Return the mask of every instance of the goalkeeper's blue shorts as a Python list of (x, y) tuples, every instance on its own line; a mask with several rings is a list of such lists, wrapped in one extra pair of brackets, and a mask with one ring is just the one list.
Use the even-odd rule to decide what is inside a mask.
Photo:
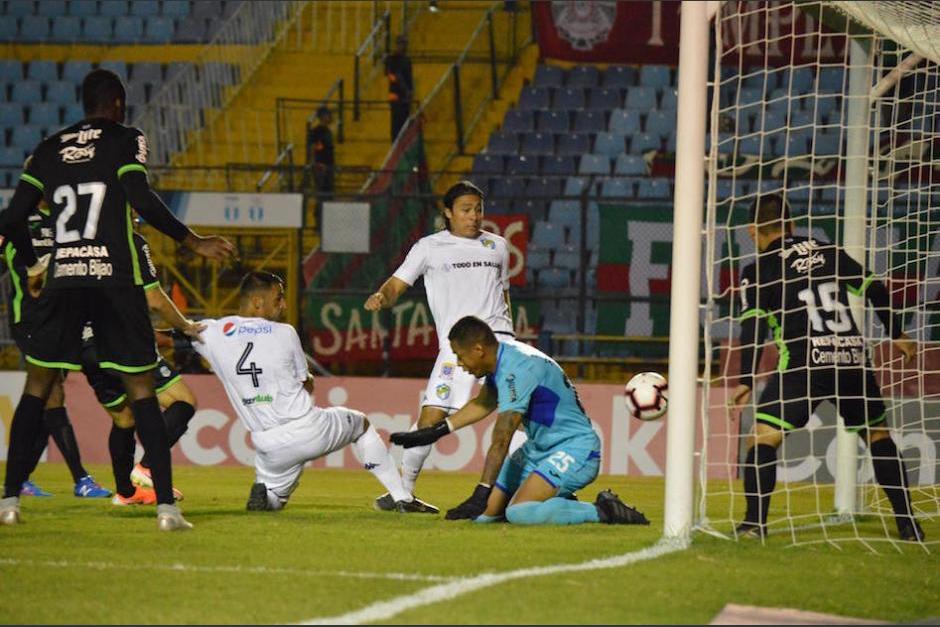
[(566, 497), (583, 488), (594, 481), (599, 473), (600, 463), (600, 452), (596, 448), (596, 439), (590, 439), (585, 447), (577, 442), (566, 443), (558, 446), (546, 453), (540, 453), (537, 461), (532, 461), (527, 453), (530, 447), (525, 444), (504, 461), (495, 486), (511, 497), (533, 472), (557, 489), (556, 496)]

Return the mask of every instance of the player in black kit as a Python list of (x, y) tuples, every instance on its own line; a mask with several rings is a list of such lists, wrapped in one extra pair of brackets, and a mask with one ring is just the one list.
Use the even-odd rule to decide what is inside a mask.
[(46, 275), (46, 283), (35, 312), (35, 325), (27, 340), (27, 381), (11, 425), (3, 498), (0, 502), (0, 524), (19, 523), (19, 486), (25, 478), (46, 398), (60, 369), (81, 370), (82, 330), (87, 321), (93, 327), (101, 366), (120, 373), (141, 441), (149, 455), (157, 500), (158, 530), (190, 529), (173, 501), (171, 464), (167, 435), (155, 395), (151, 370), (157, 365), (156, 348), (135, 247), (130, 206), (160, 231), (209, 259), (224, 260), (234, 257), (234, 247), (221, 236), (200, 237), (178, 221), (149, 186), (146, 172), (147, 140), (140, 130), (124, 126), (126, 91), (115, 73), (97, 68), (83, 80), (82, 96), (86, 119), (44, 139), (35, 150), (6, 211), (0, 214), (0, 233), (9, 238), (24, 257), (32, 283), (43, 278), (27, 232), (27, 218), (43, 197), (49, 205), (54, 225), (54, 247)]
[(753, 386), (753, 375), (768, 330), (772, 330), (779, 357), (776, 371), (770, 377), (756, 405), (755, 424), (743, 470), (747, 513), (735, 532), (740, 536), (765, 536), (769, 500), (775, 486), (777, 450), (786, 433), (804, 426), (817, 405), (826, 399), (832, 401), (848, 429), (856, 431), (870, 448), (876, 477), (891, 502), (900, 538), (920, 542), (925, 537), (911, 510), (905, 463), (886, 425), (887, 411), (866, 356), (864, 341), (849, 310), (848, 292), (865, 297), (873, 306), (881, 322), (908, 362), (916, 353), (916, 345), (903, 333), (901, 319), (890, 312), (889, 296), (882, 282), (865, 273), (860, 265), (836, 245), (793, 234), (788, 207), (781, 195), (763, 195), (751, 207), (749, 232), (758, 249), (758, 260), (743, 269), (741, 281), (741, 378), (731, 401), (736, 405), (748, 404)]

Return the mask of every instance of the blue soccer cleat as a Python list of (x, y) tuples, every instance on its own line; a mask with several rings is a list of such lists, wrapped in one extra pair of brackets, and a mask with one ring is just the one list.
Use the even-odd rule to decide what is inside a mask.
[(96, 498), (107, 498), (112, 496), (112, 492), (98, 484), (91, 475), (86, 475), (75, 484), (74, 493), (75, 497)]
[(52, 493), (44, 490), (30, 480), (27, 480), (22, 483), (20, 494), (22, 496), (47, 497), (53, 497)]

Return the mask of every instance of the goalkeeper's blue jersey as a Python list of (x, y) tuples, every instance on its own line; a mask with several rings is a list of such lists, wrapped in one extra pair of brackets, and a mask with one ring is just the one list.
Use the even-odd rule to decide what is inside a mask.
[(535, 348), (513, 339), (505, 339), (499, 343), (496, 371), (486, 378), (486, 384), (497, 391), (499, 413), (514, 411), (522, 414), (528, 440), (525, 445), (527, 456), (531, 459), (539, 458), (562, 444), (569, 445), (576, 444), (600, 452), (600, 441), (583, 408), (576, 390), (561, 367), (551, 358)]

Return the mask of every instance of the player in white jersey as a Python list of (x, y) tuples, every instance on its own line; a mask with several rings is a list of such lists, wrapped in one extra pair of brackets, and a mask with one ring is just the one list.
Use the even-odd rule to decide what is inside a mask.
[[(483, 319), (498, 336), (514, 337), (509, 298), (509, 247), (503, 237), (482, 230), (484, 192), (466, 179), (453, 185), (445, 194), (443, 215), (448, 229), (422, 238), (413, 245), (403, 263), (364, 304), (369, 311), (392, 307), (406, 290), (423, 276), (429, 306), (435, 322), (439, 345), (439, 353), (424, 393), (416, 429), (433, 426), (466, 404), (470, 399), (476, 378), (457, 366), (458, 361), (447, 339), (451, 327), (459, 319), (471, 315)], [(421, 469), (432, 446), (419, 446), (404, 450), (402, 458), (402, 477), (405, 488), (412, 492)], [(475, 491), (476, 501), (485, 504), (491, 486), (480, 484)], [(381, 495), (375, 505), (381, 509), (390, 509), (394, 504), (389, 495)], [(467, 517), (459, 507), (447, 512), (447, 519)], [(524, 434), (520, 432), (514, 443), (515, 448), (524, 441)]]
[(278, 510), (284, 507), (297, 485), (305, 463), (352, 444), (366, 469), (373, 473), (391, 494), (398, 512), (437, 513), (437, 509), (414, 499), (402, 485), (401, 479), (385, 444), (362, 412), (342, 407), (319, 408), (312, 403), (313, 377), (309, 372), (298, 334), (292, 326), (281, 322), (285, 307), (283, 282), (278, 276), (265, 272), (250, 272), (241, 280), (239, 315), (202, 320), (206, 327), (194, 347), (209, 363), (222, 384), (236, 413), (250, 434), (255, 450), (256, 481), (251, 488), (247, 510)]

